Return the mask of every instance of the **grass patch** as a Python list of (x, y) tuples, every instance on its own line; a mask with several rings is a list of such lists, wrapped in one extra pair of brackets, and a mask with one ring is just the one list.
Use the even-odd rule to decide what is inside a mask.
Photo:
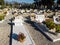
[(4, 14), (0, 14), (0, 21), (4, 19), (5, 15)]

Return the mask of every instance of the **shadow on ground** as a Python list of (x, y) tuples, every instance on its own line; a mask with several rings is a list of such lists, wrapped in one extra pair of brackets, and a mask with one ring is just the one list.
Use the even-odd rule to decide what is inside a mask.
[[(27, 19), (27, 20), (24, 21), (24, 22), (29, 24), (33, 27), (34, 27), (35, 30), (38, 31), (44, 35), (48, 40), (53, 41), (51, 39), (40, 30), (33, 24), (35, 23), (31, 21)], [(54, 33), (50, 32), (49, 33), (56, 35)], [(45, 30), (45, 32), (49, 32), (47, 31)]]
[(12, 37), (13, 39), (18, 41), (18, 35), (14, 33), (13, 35), (12, 33)]

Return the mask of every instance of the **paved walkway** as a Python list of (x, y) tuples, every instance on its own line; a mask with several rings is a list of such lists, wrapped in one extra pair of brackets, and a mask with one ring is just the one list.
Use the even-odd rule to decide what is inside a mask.
[[(31, 38), (28, 33), (23, 24), (21, 25), (22, 24), (18, 21), (17, 20), (18, 23), (15, 22), (15, 24), (17, 25), (13, 26), (13, 30), (12, 39), (12, 45), (34, 45), (34, 43), (33, 43)], [(15, 35), (15, 38), (19, 33), (20, 32), (21, 32), (25, 34), (26, 38), (24, 43), (22, 43), (16, 40), (13, 36)], [(20, 20), (19, 18), (18, 20)]]
[(9, 43), (10, 37), (9, 39), (10, 31), (10, 25), (5, 22), (1, 23), (0, 24), (0, 45), (9, 45)]

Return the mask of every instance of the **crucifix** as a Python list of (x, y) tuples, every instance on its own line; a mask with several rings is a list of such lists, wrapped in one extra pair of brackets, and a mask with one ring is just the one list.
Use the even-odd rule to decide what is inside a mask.
[(11, 27), (10, 38), (10, 44), (8, 45), (12, 45), (12, 37), (13, 29), (13, 25), (16, 25), (12, 22), (13, 20), (13, 18), (9, 19), (10, 23), (8, 23)]

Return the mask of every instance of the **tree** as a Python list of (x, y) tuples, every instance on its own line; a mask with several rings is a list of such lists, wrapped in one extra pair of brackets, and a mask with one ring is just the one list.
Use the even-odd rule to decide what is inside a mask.
[(42, 0), (42, 4), (45, 6), (46, 4), (47, 8), (51, 9), (52, 5), (54, 4), (54, 0)]
[(34, 2), (36, 6), (37, 7), (41, 7), (39, 6), (44, 5), (44, 7), (47, 6), (49, 8), (51, 8), (54, 3), (54, 0), (34, 0)]
[(5, 7), (4, 2), (4, 0), (0, 0), (0, 3), (1, 7), (0, 8), (3, 9)]
[(60, 4), (60, 0), (58, 0), (57, 3)]
[(18, 2), (14, 1), (12, 7), (14, 7), (19, 8), (20, 4)]
[(34, 0), (35, 7), (38, 8), (41, 6), (41, 0)]
[(4, 4), (4, 0), (0, 0), (0, 5), (3, 5)]
[(34, 0), (35, 5), (38, 7), (41, 5), (44, 5), (44, 7), (47, 6), (49, 8), (51, 8), (54, 3), (54, 0)]

